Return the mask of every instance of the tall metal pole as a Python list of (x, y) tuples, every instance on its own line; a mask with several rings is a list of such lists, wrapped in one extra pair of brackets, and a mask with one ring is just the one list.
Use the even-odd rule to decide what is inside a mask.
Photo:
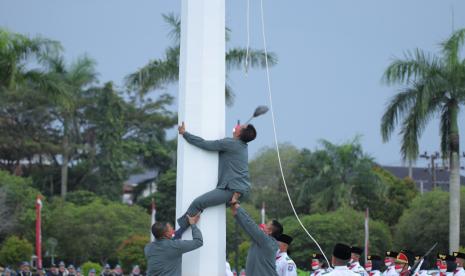
[[(225, 0), (182, 0), (181, 27), (181, 37), (178, 109), (179, 123), (185, 122), (187, 131), (209, 140), (223, 138), (225, 134)], [(187, 143), (183, 138), (179, 137), (178, 142), (177, 161), (177, 187), (176, 212), (177, 218), (185, 212), (194, 198), (216, 187), (218, 172), (218, 153), (201, 150)], [(206, 209), (202, 214), (199, 225), (204, 241), (202, 248), (183, 255), (182, 275), (186, 276), (213, 275), (225, 275), (226, 247), (226, 228), (225, 207), (223, 203), (222, 205)], [(186, 231), (183, 238), (191, 239), (191, 231)]]
[(41, 250), (42, 245), (41, 224), (41, 216), (42, 202), (41, 198), (42, 198), (39, 194), (36, 199), (36, 247), (37, 265), (37, 269), (42, 269), (42, 248)]

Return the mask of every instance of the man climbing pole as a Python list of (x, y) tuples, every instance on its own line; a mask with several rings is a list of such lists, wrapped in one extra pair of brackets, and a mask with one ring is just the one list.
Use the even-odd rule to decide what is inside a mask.
[(247, 196), (250, 190), (250, 185), (248, 165), (248, 143), (256, 138), (257, 132), (252, 124), (242, 125), (237, 125), (233, 131), (233, 138), (226, 138), (218, 140), (207, 141), (186, 131), (185, 124), (183, 121), (182, 125), (178, 127), (179, 134), (182, 135), (187, 142), (199, 148), (209, 151), (214, 151), (219, 152), (218, 175), (218, 180), (216, 188), (196, 198), (190, 205), (186, 213), (177, 220), (181, 229), (185, 229), (189, 226), (186, 214), (192, 216), (200, 212), (209, 207), (230, 202), (237, 202), (239, 198)]

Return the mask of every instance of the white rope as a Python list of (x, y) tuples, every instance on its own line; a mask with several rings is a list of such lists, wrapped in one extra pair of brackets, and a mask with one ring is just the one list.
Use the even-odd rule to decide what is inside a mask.
[(246, 21), (247, 39), (246, 51), (245, 64), (245, 71), (247, 77), (248, 72), (249, 62), (249, 58), (250, 40), (250, 0), (247, 0), (247, 4)]
[(322, 249), (318, 242), (316, 241), (303, 224), (298, 215), (294, 207), (294, 205), (290, 196), (287, 185), (283, 170), (278, 141), (277, 137), (277, 133), (273, 105), (273, 101), (272, 97), (270, 76), (268, 59), (268, 55), (266, 43), (265, 27), (264, 18), (263, 0), (260, 1), (261, 9), (261, 19), (263, 43), (265, 58), (267, 85), (269, 97), (269, 101), (272, 120), (273, 129), (275, 145), (277, 154), (280, 171), (286, 193), (290, 204), (295, 216), (299, 223), (302, 228), (305, 232), (312, 240), (317, 246), (320, 251), (326, 260), (329, 266), (332, 266)]

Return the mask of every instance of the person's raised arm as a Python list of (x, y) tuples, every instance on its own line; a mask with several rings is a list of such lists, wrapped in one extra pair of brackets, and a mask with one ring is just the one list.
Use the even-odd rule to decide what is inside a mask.
[(172, 246), (178, 249), (180, 253), (185, 253), (196, 249), (202, 246), (203, 244), (203, 238), (200, 230), (196, 225), (198, 221), (200, 218), (200, 214), (194, 215), (196, 216), (191, 217), (187, 215), (192, 231), (192, 235), (193, 239), (191, 240), (175, 240), (172, 244)]
[(182, 122), (182, 126), (178, 126), (178, 131), (180, 135), (182, 135), (187, 142), (202, 149), (210, 151), (225, 151), (229, 149), (228, 144), (225, 139), (215, 140), (205, 140), (202, 138), (198, 136), (194, 135), (190, 133), (185, 130), (185, 124), (186, 123)]
[(231, 207), (232, 208), (234, 217), (235, 217), (239, 224), (244, 230), (257, 244), (262, 246), (266, 244), (268, 237), (258, 226), (255, 222), (250, 216), (244, 209), (240, 207), (239, 203), (233, 203)]

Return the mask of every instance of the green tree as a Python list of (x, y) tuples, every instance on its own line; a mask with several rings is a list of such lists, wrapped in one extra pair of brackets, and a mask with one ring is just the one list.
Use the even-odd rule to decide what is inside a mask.
[(79, 263), (89, 260), (104, 263), (111, 258), (115, 258), (118, 246), (125, 240), (131, 236), (136, 235), (148, 235), (150, 228), (150, 218), (143, 209), (137, 206), (130, 206), (98, 198), (89, 204), (81, 205), (76, 205), (56, 198), (50, 205), (51, 212), (44, 220), (44, 240), (48, 237), (55, 237), (58, 241), (57, 254), (60, 258), (69, 260), (75, 263)]
[[(158, 89), (168, 84), (178, 81), (180, 46), (181, 24), (180, 18), (172, 14), (167, 15), (163, 15), (163, 18), (170, 28), (169, 35), (172, 39), (173, 45), (166, 50), (164, 58), (152, 60), (142, 68), (126, 77), (126, 84), (132, 89), (137, 90), (143, 95), (152, 90)], [(247, 49), (241, 48), (231, 48), (226, 53), (226, 65), (228, 70), (243, 68), (246, 58)], [(265, 55), (264, 51), (249, 49), (249, 57), (248, 64), (253, 68), (265, 67)], [(226, 84), (225, 90), (227, 102), (232, 103), (234, 93), (230, 85)], [(276, 64), (277, 60), (276, 56), (272, 53), (268, 53), (269, 64), (272, 65)], [(229, 41), (230, 30), (227, 28), (226, 41)]]
[[(280, 218), (290, 215), (292, 211), (290, 208), (281, 177), (277, 156), (274, 148), (263, 148), (249, 163), (250, 176), (252, 185), (251, 200), (256, 208), (261, 208), (263, 202), (265, 202), (267, 214), (271, 217)], [(284, 171), (293, 201), (298, 194), (296, 192), (300, 183), (293, 180), (292, 174), (294, 167), (298, 165), (300, 153), (297, 148), (289, 144), (280, 145), (280, 152)]]
[(26, 65), (29, 59), (33, 59), (39, 61), (43, 57), (51, 53), (58, 53), (62, 48), (59, 42), (38, 36), (33, 38), (19, 34), (10, 32), (0, 27), (0, 87), (2, 90), (7, 89), (11, 91), (15, 89), (20, 85), (30, 81), (43, 81), (42, 84), (46, 84), (46, 78), (41, 79), (42, 75), (37, 70), (29, 69)]
[(310, 194), (311, 209), (314, 211), (333, 211), (343, 206), (351, 206), (356, 209), (362, 211), (367, 207), (371, 207), (370, 209), (375, 210), (383, 190), (383, 186), (376, 175), (372, 172), (373, 164), (373, 159), (364, 153), (362, 148), (357, 138), (354, 141), (340, 145), (333, 144), (328, 141), (322, 140), (323, 149), (315, 152), (316, 162), (319, 162), (318, 170), (313, 173), (304, 184), (305, 185), (301, 191), (301, 196)]
[(66, 196), (67, 201), (76, 205), (80, 205), (80, 206), (89, 204), (98, 199), (98, 197), (95, 193), (89, 192), (91, 191), (77, 190), (79, 191), (68, 192)]
[(0, 264), (5, 267), (10, 266), (17, 267), (20, 262), (29, 260), (31, 258), (33, 251), (33, 247), (31, 243), (26, 240), (22, 239), (16, 236), (11, 236), (4, 241), (0, 250)]
[(57, 53), (61, 50), (61, 46), (58, 42), (37, 36), (31, 37), (11, 32), (0, 28), (0, 153), (2, 157), (0, 163), (5, 169), (21, 174), (19, 160), (31, 160), (34, 155), (47, 151), (53, 151), (53, 144), (48, 141), (53, 134), (46, 128), (52, 119), (44, 106), (47, 102), (47, 98), (37, 92), (46, 90), (52, 93), (62, 93), (62, 88), (46, 74), (34, 66), (29, 66), (33, 63), (40, 63), (43, 57), (48, 54)]
[(384, 74), (384, 78), (388, 84), (402, 84), (408, 87), (391, 99), (383, 115), (381, 122), (381, 131), (384, 142), (389, 140), (398, 122), (402, 120), (400, 133), (401, 137), (401, 152), (404, 159), (412, 162), (418, 158), (419, 148), (418, 141), (429, 121), (439, 115), (440, 123), (441, 149), (443, 156), (449, 160), (450, 171), (449, 200), (450, 215), (449, 222), (449, 251), (455, 251), (459, 249), (460, 224), (460, 160), (458, 114), (465, 100), (465, 60), (460, 56), (465, 40), (465, 28), (455, 32), (445, 41), (441, 45), (442, 55), (436, 56), (425, 52), (419, 49), (407, 53), (404, 59), (396, 59), (389, 65)]
[(59, 128), (61, 134), (61, 196), (65, 199), (68, 188), (68, 175), (69, 165), (73, 160), (73, 156), (77, 154), (78, 145), (80, 144), (82, 139), (81, 134), (82, 111), (86, 100), (84, 95), (89, 86), (93, 84), (97, 81), (97, 74), (95, 68), (96, 62), (87, 56), (80, 57), (73, 63), (68, 66), (65, 62), (64, 57), (59, 55), (51, 55), (43, 59), (48, 71), (48, 76), (64, 88), (64, 93), (56, 94), (51, 99), (54, 107), (52, 112), (55, 116), (55, 123)]
[[(340, 242), (352, 245), (357, 245), (362, 246), (364, 241), (364, 214), (356, 211), (350, 208), (342, 208), (334, 212), (320, 214), (316, 214), (300, 217), (303, 223), (319, 243), (328, 258), (330, 258), (332, 250), (335, 244)], [(295, 218), (291, 216), (282, 220), (285, 232), (294, 238), (294, 240), (290, 247), (291, 256), (299, 268), (309, 269), (309, 260), (312, 253), (319, 252), (317, 247), (301, 228)], [(370, 239), (369, 241), (371, 253), (381, 255), (385, 249), (392, 247), (392, 238), (388, 227), (385, 223), (371, 219), (369, 223), (370, 231)]]
[(250, 248), (251, 242), (249, 241), (244, 241), (238, 245), (238, 264), (235, 263), (236, 257), (235, 259), (236, 252), (234, 251), (229, 254), (228, 262), (230, 263), (231, 269), (233, 269), (237, 268), (238, 272), (245, 268), (246, 261), (247, 259), (248, 251)]
[[(448, 193), (437, 189), (415, 198), (412, 203), (409, 209), (406, 210), (400, 218), (399, 222), (395, 228), (395, 239), (394, 243), (397, 248), (408, 248), (414, 252), (421, 254), (426, 252), (435, 242), (438, 242), (437, 251), (444, 252), (448, 250), (448, 227), (449, 208), (447, 208), (448, 198)], [(461, 195), (462, 193), (460, 210), (465, 212), (465, 189), (462, 188)], [(460, 223), (461, 230), (465, 228), (465, 218), (462, 217)], [(465, 240), (465, 233), (463, 230), (460, 234), (460, 239)]]
[(380, 167), (374, 167), (373, 170), (380, 178), (383, 184), (387, 186), (387, 191), (381, 203), (382, 207), (377, 210), (380, 219), (386, 222), (390, 226), (396, 225), (401, 215), (403, 214), (404, 210), (408, 208), (413, 200), (418, 194), (415, 182), (411, 178), (400, 179)]
[(127, 176), (123, 163), (125, 156), (123, 137), (124, 131), (124, 103), (120, 97), (115, 92), (111, 83), (106, 83), (98, 98), (99, 116), (96, 117), (95, 125), (98, 130), (96, 137), (97, 144), (99, 145), (99, 152), (97, 152), (99, 176), (100, 180), (97, 187), (94, 188), (99, 194), (104, 195), (111, 199), (116, 199), (120, 197), (122, 189), (122, 185)]
[(124, 271), (131, 271), (134, 265), (138, 265), (142, 271), (146, 271), (146, 259), (144, 254), (144, 250), (145, 246), (150, 242), (149, 235), (145, 235), (141, 236), (140, 235), (136, 235), (130, 237), (124, 241), (123, 240), (122, 244), (118, 247), (117, 256), (121, 264)]
[(14, 176), (5, 171), (0, 171), (0, 200), (0, 213), (0, 241), (2, 241), (5, 237), (14, 233), (19, 236), (33, 239), (34, 237), (35, 207), (36, 197), (41, 193), (32, 187), (31, 183), (31, 179)]
[[(126, 101), (120, 93), (114, 89), (111, 83), (107, 83), (103, 88), (93, 89), (91, 98), (94, 99), (94, 104), (86, 110), (86, 116), (88, 123), (86, 136), (90, 137), (87, 143), (87, 154), (83, 156), (84, 162), (80, 163), (79, 173), (83, 175), (79, 184), (81, 189), (89, 189), (113, 199), (120, 197), (123, 182), (131, 172), (139, 172), (143, 170), (157, 170), (159, 174), (162, 174), (173, 166), (174, 144), (166, 139), (166, 130), (174, 125), (176, 121), (176, 116), (165, 108), (172, 103), (172, 97), (165, 95), (160, 96), (157, 100), (153, 101), (149, 99), (141, 101), (132, 100)], [(149, 179), (147, 183), (151, 182), (155, 179)]]
[(159, 177), (159, 178), (156, 182), (157, 187), (157, 191), (151, 195), (144, 198), (139, 199), (138, 204), (142, 206), (147, 210), (151, 210), (151, 204), (153, 198), (155, 200), (157, 213), (156, 214), (156, 219), (159, 221), (165, 221), (170, 222), (173, 226), (175, 221), (176, 211), (176, 171), (174, 170), (170, 170), (165, 173)]
[[(384, 200), (387, 187), (373, 170), (375, 164), (372, 158), (364, 152), (357, 138), (352, 141), (339, 145), (322, 140), (322, 148), (312, 151), (305, 149), (299, 150), (289, 145), (281, 147), (281, 152), (283, 168), (287, 182), (289, 192), (298, 213), (305, 214), (319, 212), (333, 211), (343, 206), (348, 206), (363, 212), (368, 206), (372, 212), (373, 217), (383, 219), (383, 211), (382, 204)], [(252, 201), (258, 209), (263, 201), (267, 204), (267, 213), (279, 218), (289, 216), (292, 212), (282, 181), (276, 154), (274, 149), (266, 149), (257, 155), (250, 163), (250, 172), (252, 185)]]
[(88, 261), (82, 264), (82, 274), (80, 275), (89, 275), (89, 271), (92, 269), (95, 269), (96, 271), (95, 275), (100, 275), (102, 271), (102, 268), (100, 264), (98, 263)]

